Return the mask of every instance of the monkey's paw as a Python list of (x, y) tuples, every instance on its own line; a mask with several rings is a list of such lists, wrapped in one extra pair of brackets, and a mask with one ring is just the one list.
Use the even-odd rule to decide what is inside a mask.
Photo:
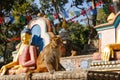
[(56, 71), (54, 70), (50, 70), (49, 73), (52, 74)]

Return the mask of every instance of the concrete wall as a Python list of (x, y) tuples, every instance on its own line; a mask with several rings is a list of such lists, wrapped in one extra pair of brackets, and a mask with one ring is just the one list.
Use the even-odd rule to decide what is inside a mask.
[(98, 34), (102, 36), (100, 36), (101, 42), (100, 44), (101, 44), (100, 48), (101, 52), (104, 48), (106, 46), (104, 45), (111, 44), (115, 43), (115, 29), (113, 28), (114, 29), (109, 29), (97, 32), (100, 33)]
[[(61, 63), (67, 71), (71, 71), (76, 69), (81, 69), (83, 65), (84, 65), (85, 68), (87, 68), (89, 65), (87, 62), (89, 62), (90, 60), (92, 60), (92, 55), (81, 55), (81, 56), (65, 57), (65, 58), (61, 58)], [(82, 66), (81, 63), (83, 61), (85, 62)], [(85, 64), (85, 65), (84, 65)]]
[(116, 43), (120, 43), (120, 22), (116, 30), (116, 37), (117, 35), (116, 39)]

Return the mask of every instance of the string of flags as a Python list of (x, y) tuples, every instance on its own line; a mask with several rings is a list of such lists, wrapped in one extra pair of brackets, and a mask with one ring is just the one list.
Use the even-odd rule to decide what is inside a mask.
[[(91, 6), (86, 10), (80, 10), (82, 11), (78, 13), (80, 14), (75, 14), (75, 16), (74, 16), (68, 20), (66, 21), (71, 21), (80, 16), (81, 15), (85, 16), (86, 15), (90, 13), (91, 11), (93, 15), (96, 15), (97, 13), (97, 9), (92, 9), (92, 6)], [(98, 7), (102, 5), (103, 5), (103, 7), (105, 13), (108, 14), (112, 12), (114, 12), (114, 6), (112, 5), (106, 6), (104, 5), (103, 4), (102, 0), (100, 0), (100, 1), (96, 3), (96, 7)], [(87, 19), (86, 17), (85, 19), (81, 19), (80, 21), (86, 21)], [(76, 13), (75, 11), (74, 13)], [(73, 15), (73, 12), (72, 13)]]
[[(65, 10), (62, 14), (62, 16), (65, 18), (70, 18), (70, 19), (66, 21), (71, 21), (75, 19), (76, 18), (77, 18), (82, 15), (85, 16), (86, 14), (90, 14), (93, 13), (91, 14), (96, 15), (97, 14), (97, 10), (96, 9), (92, 9), (92, 7), (91, 5), (88, 9), (79, 11), (73, 11), (67, 12), (69, 11), (66, 12)], [(105, 9), (104, 11), (106, 12), (105, 13), (108, 14), (108, 13), (109, 12), (109, 13), (114, 12), (114, 6), (111, 5), (109, 6), (104, 7), (103, 3), (103, 1), (102, 0), (98, 0), (100, 1), (96, 3), (96, 7), (98, 8), (99, 6), (103, 5), (104, 10)], [(52, 16), (55, 16), (55, 14), (51, 15), (47, 17), (51, 17), (53, 18), (50, 18), (53, 20), (58, 18), (56, 16), (56, 18), (52, 17)], [(82, 19), (81, 21), (88, 20), (86, 19)], [(105, 10), (108, 10), (108, 11), (106, 11)]]
[(16, 24), (20, 22), (23, 23), (28, 23), (32, 18), (32, 16), (30, 15), (25, 16), (21, 15), (20, 16), (18, 15), (16, 16), (3, 16), (5, 17), (1, 16), (0, 17), (0, 25), (7, 23), (14, 24), (15, 23)]

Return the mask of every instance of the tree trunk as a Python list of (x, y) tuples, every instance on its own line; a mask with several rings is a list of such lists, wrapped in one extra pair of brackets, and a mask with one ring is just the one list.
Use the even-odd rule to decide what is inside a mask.
[(92, 0), (92, 8), (93, 12), (92, 19), (92, 25), (95, 26), (96, 26), (96, 24), (97, 12), (95, 11), (97, 11), (96, 7), (95, 0)]
[(97, 25), (96, 24), (97, 12), (95, 1), (96, 0), (92, 0), (92, 8), (93, 12), (92, 19), (92, 26), (90, 29), (88, 40), (88, 44), (90, 44), (92, 40), (95, 36), (96, 34), (97, 36), (97, 33), (95, 29), (93, 27)]

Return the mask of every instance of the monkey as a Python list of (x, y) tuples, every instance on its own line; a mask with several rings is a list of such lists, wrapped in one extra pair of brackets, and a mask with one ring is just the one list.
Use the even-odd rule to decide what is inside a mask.
[(60, 63), (61, 51), (60, 51), (62, 46), (63, 46), (62, 38), (57, 36), (53, 36), (55, 37), (52, 37), (50, 42), (40, 53), (37, 59), (36, 68), (35, 70), (29, 72), (28, 74), (42, 72), (50, 72), (48, 73), (52, 74), (56, 71), (65, 71), (65, 69)]

